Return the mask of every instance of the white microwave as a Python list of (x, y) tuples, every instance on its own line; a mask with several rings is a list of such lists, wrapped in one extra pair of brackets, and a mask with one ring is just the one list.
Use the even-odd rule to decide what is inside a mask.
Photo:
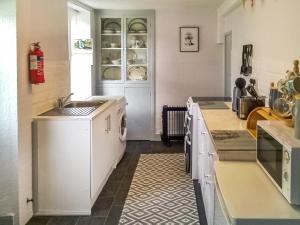
[(293, 137), (293, 129), (287, 126), (281, 121), (259, 121), (257, 125), (257, 162), (270, 178), (271, 180), (287, 200), (291, 204), (300, 205), (300, 140)]

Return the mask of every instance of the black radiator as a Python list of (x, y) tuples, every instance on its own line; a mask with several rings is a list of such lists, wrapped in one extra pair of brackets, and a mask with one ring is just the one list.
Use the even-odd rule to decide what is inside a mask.
[(162, 115), (162, 130), (161, 139), (164, 143), (166, 145), (170, 146), (171, 144), (171, 140), (184, 140), (185, 135), (184, 122), (185, 118), (185, 114), (187, 110), (187, 107), (169, 106), (165, 105), (163, 106)]

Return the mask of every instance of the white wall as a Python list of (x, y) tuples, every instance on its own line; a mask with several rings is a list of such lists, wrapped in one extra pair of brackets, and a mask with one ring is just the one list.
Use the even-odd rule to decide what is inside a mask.
[(14, 214), (17, 221), (18, 219), (18, 193), (17, 162), (18, 157), (17, 146), (17, 125), (17, 78), (16, 61), (17, 57), (16, 52), (16, 0), (2, 0), (0, 3), (0, 42), (2, 45), (0, 53), (0, 96), (0, 224), (1, 222), (1, 216), (6, 216), (9, 214)]
[[(68, 42), (68, 23), (67, 4), (67, 0), (31, 0), (32, 4), (32, 15), (30, 22), (30, 31), (31, 41), (40, 41), (45, 55), (45, 68), (46, 80), (45, 84), (39, 85), (34, 85), (32, 90), (33, 95), (32, 100), (32, 113), (35, 114), (52, 107), (58, 97), (67, 95), (70, 91), (69, 63)], [(33, 14), (34, 9), (34, 16)]]
[(299, 18), (300, 0), (278, 0), (274, 1), (255, 1), (255, 5), (252, 9), (249, 1), (244, 8), (242, 5), (225, 17), (224, 22), (224, 32), (232, 31), (232, 84), (239, 75), (241, 63), (242, 44), (254, 44), (253, 73), (252, 78), (258, 79), (258, 89), (260, 94), (268, 96), (271, 82), (276, 82), (283, 77), (287, 69), (293, 69), (292, 61), (295, 59), (300, 59), (300, 46), (299, 42), (300, 32), (300, 20)]
[[(67, 0), (17, 0), (17, 31), (18, 39), (17, 43), (18, 49), (18, 95), (19, 149), (19, 199), (20, 221), (21, 225), (25, 224), (32, 215), (32, 205), (26, 203), (26, 199), (32, 197), (32, 154), (31, 131), (31, 116), (52, 107), (57, 97), (64, 96), (69, 93), (70, 89), (69, 79), (68, 47)], [(46, 83), (38, 85), (30, 85), (28, 79), (28, 53), (30, 43), (40, 41), (45, 55), (45, 75)]]
[[(171, 105), (185, 105), (186, 101), (189, 96), (223, 96), (224, 94), (222, 71), (222, 47), (216, 44), (217, 36), (217, 10), (213, 7), (209, 8), (197, 7), (171, 7), (167, 9), (157, 9), (156, 12), (156, 131), (158, 134), (161, 129), (161, 114), (162, 106), (166, 104)], [(179, 26), (200, 26), (200, 51), (197, 53), (183, 53), (179, 52)]]

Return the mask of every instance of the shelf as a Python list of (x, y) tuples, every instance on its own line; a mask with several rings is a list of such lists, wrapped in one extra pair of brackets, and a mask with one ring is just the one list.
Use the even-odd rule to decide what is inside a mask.
[(121, 32), (120, 34), (114, 33), (110, 34), (106, 34), (103, 33), (100, 35), (105, 36), (121, 36)]
[(100, 66), (105, 67), (120, 67), (123, 65), (119, 64), (121, 65), (109, 64), (103, 64)]
[(147, 50), (149, 48), (128, 48), (128, 50)]
[(126, 66), (131, 67), (136, 67), (134, 66), (139, 67), (147, 67), (147, 64), (129, 64)]
[(127, 33), (128, 35), (133, 36), (146, 36), (149, 34), (147, 33)]
[(123, 48), (100, 48), (103, 50), (121, 50)]

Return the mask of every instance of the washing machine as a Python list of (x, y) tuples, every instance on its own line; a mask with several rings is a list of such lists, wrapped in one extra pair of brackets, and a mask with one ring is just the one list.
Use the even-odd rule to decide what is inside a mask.
[(126, 146), (127, 135), (126, 116), (126, 108), (127, 102), (126, 104), (126, 100), (124, 97), (119, 100), (119, 102), (117, 111), (118, 125), (118, 144), (117, 161), (118, 164), (120, 160), (121, 160), (125, 152)]

